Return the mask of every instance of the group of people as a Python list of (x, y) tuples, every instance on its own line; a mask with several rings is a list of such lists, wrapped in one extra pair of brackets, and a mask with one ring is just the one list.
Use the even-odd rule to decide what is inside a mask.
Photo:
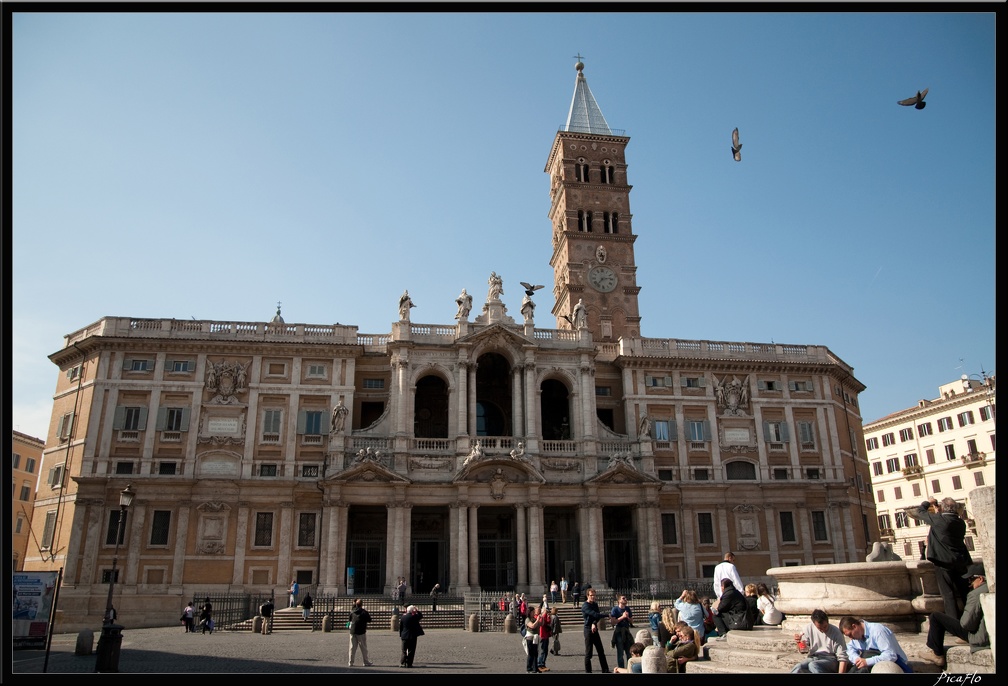
[[(207, 597), (200, 609), (198, 617), (199, 621), (198, 627), (202, 629), (202, 634), (210, 633), (212, 635), (214, 627), (212, 615), (212, 604), (209, 597)], [(181, 622), (184, 624), (184, 633), (196, 633), (196, 617), (195, 602), (190, 601), (183, 610), (181, 616)]]

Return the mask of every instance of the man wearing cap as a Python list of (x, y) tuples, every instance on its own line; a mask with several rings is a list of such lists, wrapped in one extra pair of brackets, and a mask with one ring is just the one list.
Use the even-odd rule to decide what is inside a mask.
[[(973, 563), (969, 550), (965, 545), (966, 523), (959, 515), (960, 506), (952, 497), (946, 497), (939, 502), (933, 497), (916, 507), (910, 507), (905, 510), (908, 516), (930, 525), (926, 543), (926, 558), (935, 565), (935, 575), (939, 590), (944, 602), (944, 612), (953, 617), (958, 616), (960, 607), (964, 605), (969, 588), (965, 581), (961, 578), (969, 565)], [(930, 512), (932, 506), (937, 512)]]
[(929, 627), (926, 643), (934, 655), (925, 657), (945, 670), (946, 664), (944, 641), (946, 631), (971, 644), (971, 652), (989, 646), (990, 642), (980, 601), (981, 595), (988, 593), (983, 564), (977, 563), (969, 566), (963, 577), (970, 585), (971, 589), (968, 594), (962, 616), (957, 618), (944, 613), (935, 612), (930, 614), (928, 620)]

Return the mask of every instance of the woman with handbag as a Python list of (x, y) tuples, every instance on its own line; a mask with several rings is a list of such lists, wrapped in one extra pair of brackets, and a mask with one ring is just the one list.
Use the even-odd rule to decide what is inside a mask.
[(526, 670), (529, 673), (538, 673), (537, 665), (538, 659), (540, 638), (539, 633), (539, 628), (542, 620), (537, 607), (533, 606), (529, 609), (527, 618), (525, 620), (525, 639), (527, 651)]

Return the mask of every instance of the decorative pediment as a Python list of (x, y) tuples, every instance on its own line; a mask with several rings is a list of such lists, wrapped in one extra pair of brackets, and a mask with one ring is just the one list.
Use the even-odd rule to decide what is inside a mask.
[(605, 471), (589, 479), (585, 483), (602, 484), (653, 483), (662, 483), (657, 477), (641, 472), (635, 467), (630, 459), (617, 456), (610, 460), (608, 467)]
[(508, 457), (486, 457), (482, 459), (465, 464), (454, 478), (453, 483), (465, 482), (490, 483), (492, 487), (495, 482), (499, 484), (502, 478), (506, 483), (531, 483), (544, 484), (546, 480), (540, 472), (526, 459), (515, 459)]
[(329, 483), (357, 483), (361, 482), (368, 483), (393, 483), (410, 484), (412, 481), (387, 468), (377, 460), (362, 460), (355, 463), (345, 470), (324, 480)]
[(498, 323), (479, 328), (458, 340), (481, 350), (512, 350), (519, 349), (528, 344), (528, 340), (514, 329), (506, 325)]

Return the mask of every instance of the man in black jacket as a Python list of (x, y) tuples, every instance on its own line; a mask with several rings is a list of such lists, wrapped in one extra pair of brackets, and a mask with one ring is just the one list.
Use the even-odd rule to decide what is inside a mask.
[[(964, 606), (969, 589), (969, 585), (962, 576), (972, 562), (971, 554), (965, 544), (966, 523), (959, 515), (959, 504), (952, 498), (944, 498), (940, 503), (934, 497), (917, 507), (906, 508), (907, 515), (917, 520), (928, 523), (930, 527), (926, 544), (926, 558), (934, 564), (936, 580), (944, 602), (944, 613), (957, 618), (960, 613), (960, 608)], [(929, 511), (932, 504), (937, 512)]]
[(400, 620), (400, 636), (402, 644), (402, 653), (400, 667), (412, 667), (416, 651), (417, 637), (424, 635), (424, 631), (420, 623), (424, 615), (413, 605), (410, 605)]
[(714, 613), (714, 621), (720, 636), (724, 636), (731, 630), (750, 630), (752, 626), (749, 621), (748, 605), (741, 591), (735, 587), (731, 579), (723, 579), (722, 584), (722, 592)]
[(584, 664), (586, 673), (592, 673), (592, 666), (591, 662), (593, 650), (597, 651), (602, 672), (609, 673), (608, 663), (604, 652), (598, 623), (605, 620), (607, 614), (601, 611), (596, 601), (596, 591), (589, 587), (586, 592), (586, 600), (582, 605), (582, 613), (584, 621), (584, 637), (585, 651)]

